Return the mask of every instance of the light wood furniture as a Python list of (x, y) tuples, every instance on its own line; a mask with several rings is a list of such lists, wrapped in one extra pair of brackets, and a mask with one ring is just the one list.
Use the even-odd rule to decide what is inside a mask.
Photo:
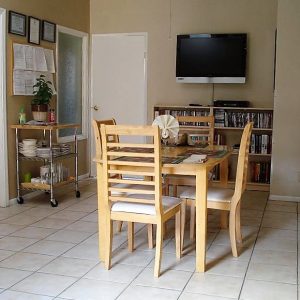
[[(180, 126), (180, 133), (195, 133), (200, 139), (199, 144), (207, 144), (212, 146), (214, 142), (214, 116), (176, 116)], [(169, 188), (171, 184), (173, 188), (173, 195), (177, 197), (177, 187), (180, 186), (191, 185), (195, 185), (195, 178), (188, 176), (168, 176), (165, 180), (166, 187), (169, 195)]]
[[(207, 207), (211, 209), (216, 209), (225, 211), (229, 211), (229, 230), (231, 245), (233, 256), (238, 257), (237, 242), (242, 244), (242, 240), (240, 224), (240, 217), (241, 197), (246, 187), (247, 179), (247, 174), (249, 151), (250, 140), (253, 123), (248, 123), (244, 129), (241, 141), (238, 159), (237, 173), (235, 186), (234, 190), (223, 188), (209, 188), (207, 196)], [(186, 204), (192, 208), (193, 215), (195, 215), (195, 206), (196, 190), (194, 187), (190, 187), (181, 194), (180, 197)], [(195, 227), (193, 223), (195, 217), (191, 218), (191, 227)], [(196, 213), (197, 218), (199, 217)]]
[[(196, 198), (195, 202), (196, 206), (196, 215), (198, 216), (196, 220), (196, 272), (204, 272), (206, 265), (206, 242), (207, 220), (207, 196), (208, 174), (215, 166), (220, 165), (221, 175), (220, 181), (222, 185), (226, 186), (227, 182), (228, 163), (228, 159), (232, 152), (227, 150), (226, 154), (221, 157), (210, 157), (207, 162), (200, 164), (174, 163), (163, 163), (162, 168), (162, 173), (170, 175), (191, 175), (196, 177)], [(105, 257), (105, 252), (107, 240), (106, 217), (106, 201), (103, 193), (98, 193), (99, 233), (99, 253), (100, 261), (104, 261)], [(167, 147), (162, 149), (162, 156), (167, 157), (177, 157), (184, 154), (187, 150), (191, 149), (191, 147)], [(104, 186), (103, 168), (103, 164), (102, 160), (96, 158), (98, 190), (102, 190), (102, 186)], [(153, 172), (147, 172), (149, 171), (147, 166), (141, 167), (140, 173), (141, 171), (144, 176), (151, 176)], [(217, 150), (225, 147), (215, 146), (209, 149)], [(122, 172), (123, 165), (114, 165), (118, 169)], [(133, 166), (131, 171), (134, 175), (136, 172)], [(121, 145), (126, 147), (126, 144)]]
[[(160, 105), (156, 105), (153, 110), (154, 118), (159, 115), (168, 114), (175, 116), (202, 116), (213, 115), (215, 118), (215, 129), (214, 134), (215, 140), (215, 144), (226, 145), (231, 147), (235, 144), (239, 144), (241, 139), (242, 131), (245, 125), (247, 118), (254, 122), (251, 140), (251, 145), (255, 144), (255, 147), (251, 147), (249, 155), (249, 160), (250, 164), (248, 170), (249, 175), (247, 185), (247, 190), (255, 190), (270, 191), (270, 179), (271, 155), (272, 134), (273, 112), (273, 108), (247, 107), (223, 107), (201, 106), (182, 106)], [(235, 150), (229, 161), (230, 168), (228, 185), (233, 188), (235, 183), (237, 164), (238, 150)], [(263, 151), (263, 138), (267, 136), (267, 151)], [(215, 172), (214, 180), (219, 181), (219, 172)]]
[[(58, 207), (58, 202), (54, 196), (54, 191), (56, 188), (69, 183), (75, 183), (75, 194), (78, 199), (80, 196), (78, 181), (78, 144), (77, 131), (80, 126), (79, 124), (65, 124), (55, 123), (57, 124), (39, 125), (28, 125), (26, 124), (22, 125), (18, 124), (12, 125), (9, 127), (15, 130), (16, 156), (16, 170), (17, 192), (17, 202), (22, 205), (24, 202), (21, 191), (23, 190), (28, 191), (32, 191), (36, 190), (40, 191), (44, 191), (50, 194), (50, 203), (52, 207)], [(70, 159), (70, 157), (74, 159), (75, 176), (67, 178), (66, 180), (55, 183), (53, 173), (55, 172), (50, 172), (50, 183), (41, 183), (21, 182), (20, 177), (20, 162), (23, 161), (39, 162), (44, 165), (47, 163), (50, 165), (50, 169), (53, 170), (55, 161), (66, 159)], [(44, 140), (48, 139), (49, 143), (49, 157), (43, 157), (36, 156), (32, 157), (26, 157), (19, 152), (19, 135), (20, 131), (33, 131), (37, 137), (42, 131)], [(67, 154), (54, 156), (53, 143), (54, 138), (53, 133), (61, 129), (74, 128), (74, 147), (73, 151)]]
[[(102, 156), (102, 148), (101, 135), (100, 128), (102, 124), (107, 125), (116, 125), (116, 122), (114, 118), (110, 119), (104, 120), (93, 120), (92, 122), (94, 130), (95, 139), (96, 143), (95, 142), (96, 148), (96, 157), (100, 158), (101, 160)], [(153, 247), (153, 239), (152, 234), (150, 237), (150, 228), (148, 231), (148, 240), (149, 248), (152, 249)], [(113, 142), (118, 143), (119, 141), (119, 136), (117, 135), (114, 135), (110, 136), (110, 141)], [(118, 221), (116, 225), (117, 225), (117, 232), (121, 232), (123, 223), (122, 221)], [(116, 184), (115, 187), (126, 187), (126, 186), (118, 184)], [(128, 227), (128, 231), (132, 228)], [(146, 185), (144, 188), (148, 188)]]
[[(162, 196), (162, 172), (160, 136), (160, 129), (156, 126), (119, 126), (101, 125), (103, 172), (103, 183), (102, 187), (105, 205), (106, 234), (105, 267), (109, 270), (111, 266), (112, 244), (112, 221), (128, 221), (128, 240), (129, 250), (133, 252), (134, 246), (134, 234), (133, 223), (137, 222), (157, 225), (156, 236), (156, 249), (154, 274), (157, 278), (160, 274), (163, 237), (163, 224), (175, 215), (176, 257), (180, 259), (181, 253), (181, 234), (180, 229), (181, 215), (181, 202), (178, 198)], [(152, 144), (126, 144), (109, 140), (110, 135), (127, 136), (146, 136), (154, 139)], [(146, 176), (141, 180), (127, 179), (124, 175)], [(124, 184), (126, 187), (116, 187), (115, 184)], [(150, 186), (152, 189), (143, 189), (142, 186)]]

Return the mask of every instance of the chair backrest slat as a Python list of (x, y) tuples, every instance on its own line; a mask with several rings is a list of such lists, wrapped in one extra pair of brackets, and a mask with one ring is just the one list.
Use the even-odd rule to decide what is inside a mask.
[(251, 135), (253, 124), (252, 122), (249, 122), (245, 127), (242, 135), (239, 152), (238, 159), (236, 176), (235, 189), (232, 205), (236, 205), (240, 200), (243, 192), (245, 191), (247, 182), (248, 167), (249, 151)]
[[(108, 203), (118, 201), (137, 203), (149, 203), (155, 204), (156, 214), (162, 214), (162, 208), (161, 193), (162, 189), (161, 168), (161, 156), (160, 133), (158, 126), (134, 126), (112, 125), (101, 125), (102, 148), (103, 152), (102, 156), (105, 187), (103, 192)], [(128, 137), (144, 136), (149, 137), (150, 143), (145, 144), (137, 143), (121, 143), (118, 141), (110, 142), (108, 139), (109, 136)], [(129, 177), (133, 175), (142, 176), (140, 180), (135, 178)], [(121, 184), (118, 186), (114, 185)]]
[(206, 142), (210, 145), (213, 145), (214, 141), (214, 116), (177, 116), (177, 119), (180, 125), (180, 130), (183, 131), (189, 132), (191, 130), (195, 133), (199, 134), (199, 136), (204, 137), (206, 138)]

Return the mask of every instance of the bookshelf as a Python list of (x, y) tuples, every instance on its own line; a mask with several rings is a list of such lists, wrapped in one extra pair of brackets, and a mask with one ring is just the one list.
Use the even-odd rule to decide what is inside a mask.
[[(222, 145), (226, 145), (234, 149), (233, 155), (230, 157), (229, 166), (229, 185), (234, 185), (237, 162), (238, 146), (241, 138), (243, 127), (249, 120), (254, 122), (254, 126), (251, 138), (251, 143), (249, 157), (249, 168), (247, 190), (256, 190), (269, 191), (270, 183), (271, 158), (272, 148), (272, 135), (273, 113), (273, 108), (218, 107), (206, 106), (183, 106), (155, 105), (153, 111), (153, 118), (159, 115), (168, 114), (175, 116), (201, 116), (214, 115), (215, 119), (215, 144)], [(196, 133), (198, 129), (195, 127), (202, 124), (180, 124), (182, 131)], [(215, 180), (218, 181), (218, 170), (215, 170)]]

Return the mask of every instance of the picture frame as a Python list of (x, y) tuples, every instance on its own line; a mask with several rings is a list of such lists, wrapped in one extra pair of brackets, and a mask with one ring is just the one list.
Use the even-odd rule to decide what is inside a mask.
[(30, 16), (28, 18), (28, 42), (30, 43), (39, 45), (40, 43), (41, 22), (41, 20), (37, 18)]
[(42, 40), (53, 43), (56, 43), (56, 24), (45, 20), (43, 20), (42, 23)]
[(23, 36), (26, 36), (26, 15), (13, 11), (10, 10), (9, 13), (8, 28), (8, 32), (12, 34)]

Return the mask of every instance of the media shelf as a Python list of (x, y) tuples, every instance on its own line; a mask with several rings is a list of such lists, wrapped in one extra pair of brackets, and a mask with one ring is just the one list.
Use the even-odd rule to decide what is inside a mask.
[[(202, 106), (187, 106), (165, 105), (155, 105), (153, 111), (153, 118), (159, 115), (169, 114), (175, 117), (180, 116), (204, 116), (213, 115), (215, 118), (215, 143), (219, 145), (226, 145), (231, 147), (240, 143), (241, 135), (245, 124), (249, 121), (254, 121), (254, 127), (252, 132), (249, 158), (248, 179), (247, 189), (254, 190), (269, 191), (271, 163), (273, 115), (273, 108), (241, 107), (224, 107)], [(229, 186), (234, 184), (238, 153), (238, 151), (232, 153), (229, 163)], [(199, 124), (183, 124), (184, 130), (196, 132)], [(218, 180), (218, 169), (215, 173), (216, 183)]]

